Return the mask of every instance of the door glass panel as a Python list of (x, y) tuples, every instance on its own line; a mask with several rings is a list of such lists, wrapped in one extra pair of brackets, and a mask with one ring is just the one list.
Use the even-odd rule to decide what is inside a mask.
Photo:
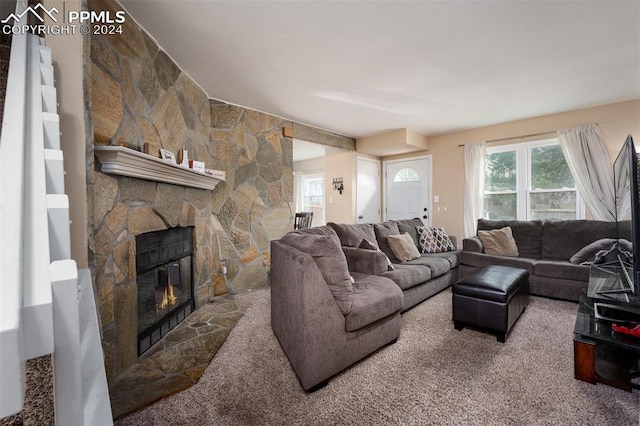
[(394, 182), (402, 182), (419, 181), (420, 179), (418, 174), (414, 169), (410, 168), (403, 168), (397, 172), (394, 177)]

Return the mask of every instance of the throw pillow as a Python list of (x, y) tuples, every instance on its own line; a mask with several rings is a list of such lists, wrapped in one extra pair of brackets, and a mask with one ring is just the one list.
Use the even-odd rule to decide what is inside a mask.
[(451, 251), (456, 249), (453, 243), (442, 227), (432, 227), (418, 226), (416, 227), (419, 237), (420, 252), (425, 253), (437, 253)]
[(395, 256), (400, 262), (404, 262), (415, 259), (420, 258), (420, 254), (411, 236), (407, 233), (405, 233), (398, 235), (389, 235), (387, 238), (389, 245)]
[(383, 254), (386, 258), (388, 271), (392, 271), (395, 269), (392, 263), (388, 257), (383, 251), (372, 242), (366, 239), (363, 239), (358, 248), (377, 251)]
[(478, 236), (481, 240), (483, 244), (485, 254), (494, 255), (515, 257), (519, 256), (518, 248), (512, 234), (511, 227), (507, 226), (507, 227), (489, 231), (478, 231)]
[[(514, 220), (499, 220), (495, 221), (481, 218), (477, 222), (477, 230), (487, 231), (504, 228), (508, 226), (511, 227), (513, 237), (516, 242), (518, 249), (519, 256), (529, 258), (538, 259), (542, 257), (551, 259), (551, 257), (542, 256), (542, 238), (543, 222), (540, 220), (520, 221)], [(566, 260), (570, 254), (563, 258)]]
[(359, 248), (371, 250), (379, 250), (379, 248), (372, 242), (366, 239), (363, 239), (358, 247)]
[[(604, 262), (606, 257), (616, 251), (617, 244), (617, 239), (605, 238), (594, 241), (587, 245), (574, 254), (569, 260), (571, 264), (584, 265), (596, 264)], [(629, 247), (624, 242), (628, 243), (628, 240), (620, 240), (620, 252), (624, 254), (624, 249)]]
[(353, 291), (352, 282), (352, 278), (349, 272), (346, 258), (339, 244), (330, 236), (310, 234), (305, 235), (292, 232), (284, 236), (281, 241), (311, 256), (318, 267), (341, 311), (345, 315), (350, 313), (352, 306), (352, 297)]

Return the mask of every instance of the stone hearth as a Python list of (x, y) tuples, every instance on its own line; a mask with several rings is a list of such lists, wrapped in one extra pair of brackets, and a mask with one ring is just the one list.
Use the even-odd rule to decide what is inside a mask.
[(155, 401), (186, 389), (197, 382), (233, 328), (243, 315), (248, 305), (230, 294), (216, 298), (191, 315), (174, 329), (161, 341), (140, 357), (133, 366), (110, 385), (110, 392), (113, 417), (117, 418), (137, 410)]

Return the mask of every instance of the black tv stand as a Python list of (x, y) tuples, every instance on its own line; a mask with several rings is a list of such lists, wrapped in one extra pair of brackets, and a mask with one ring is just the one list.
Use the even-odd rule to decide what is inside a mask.
[(631, 392), (633, 388), (638, 389), (638, 376), (640, 372), (640, 338), (617, 333), (612, 330), (612, 322), (596, 318), (594, 314), (594, 300), (588, 296), (584, 290), (580, 297), (580, 301), (573, 334), (574, 348), (574, 378), (593, 384), (601, 383), (616, 387)]
[(638, 322), (640, 322), (640, 299), (634, 293), (634, 284), (628, 271), (631, 267), (620, 259), (618, 261), (603, 265), (592, 265), (590, 269), (588, 291), (588, 297), (592, 298), (596, 307), (606, 303), (607, 306), (616, 305), (624, 306), (626, 312), (630, 309), (638, 311)]

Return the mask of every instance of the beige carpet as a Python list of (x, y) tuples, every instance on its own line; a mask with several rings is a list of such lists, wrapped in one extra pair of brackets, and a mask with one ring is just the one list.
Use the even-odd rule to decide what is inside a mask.
[(46, 426), (55, 424), (54, 413), (53, 387), (52, 370), (52, 358), (50, 354), (33, 359), (27, 360), (25, 365), (26, 385), (23, 410), (14, 415), (0, 419), (0, 426)]
[(451, 321), (451, 292), (447, 290), (421, 304), (403, 315), (401, 335), (396, 344), (384, 348), (333, 378), (326, 387), (312, 394), (304, 393), (270, 326), (269, 289), (262, 289), (242, 295), (251, 305), (212, 361), (198, 384), (185, 391), (158, 402), (119, 421), (119, 425), (215, 425), (294, 424), (306, 425), (359, 424), (551, 424), (636, 425), (639, 421), (639, 391), (630, 393), (604, 385), (591, 385), (573, 379), (572, 333), (577, 304), (533, 297), (505, 344), (498, 343), (493, 336), (467, 329), (455, 331)]

